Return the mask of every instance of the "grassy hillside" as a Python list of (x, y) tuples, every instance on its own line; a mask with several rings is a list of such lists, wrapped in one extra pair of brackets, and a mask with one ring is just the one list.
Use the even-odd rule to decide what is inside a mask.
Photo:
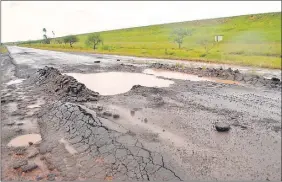
[[(104, 45), (100, 45), (98, 49), (94, 51), (92, 48), (85, 45), (87, 34), (78, 35), (79, 41), (72, 48), (67, 44), (56, 44), (53, 39), (50, 44), (30, 43), (21, 45), (30, 47), (55, 50), (70, 51), (76, 51), (126, 55), (150, 57), (189, 60), (244, 65), (262, 67), (277, 68), (281, 69), (281, 12), (276, 13), (271, 13), (222, 18), (183, 22), (166, 24), (132, 28), (100, 32), (104, 40)], [(192, 28), (195, 30), (192, 35), (185, 38), (181, 49), (178, 49), (178, 45), (169, 39), (171, 31), (177, 28)], [(212, 41), (214, 40), (214, 35), (223, 35), (223, 41), (216, 45), (206, 56), (205, 49), (198, 42), (204, 37)]]

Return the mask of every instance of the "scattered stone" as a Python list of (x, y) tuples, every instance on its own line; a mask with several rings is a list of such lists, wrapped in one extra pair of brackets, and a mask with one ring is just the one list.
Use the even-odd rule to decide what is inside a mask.
[(120, 117), (119, 114), (113, 114), (113, 118), (117, 119), (118, 118)]
[(20, 117), (19, 120), (24, 120), (24, 117)]
[(12, 126), (16, 123), (15, 122), (11, 122), (6, 124), (8, 126)]
[(148, 121), (147, 117), (146, 119), (145, 117), (144, 122), (147, 123)]
[(97, 107), (98, 111), (102, 111), (103, 109), (103, 107), (101, 106), (99, 106)]
[(33, 145), (33, 142), (28, 142), (28, 143), (30, 146)]
[(18, 160), (12, 163), (12, 165), (13, 169), (17, 169), (20, 168), (20, 167), (28, 164), (28, 161), (26, 160)]
[(100, 61), (94, 61), (94, 63), (100, 63)]
[(43, 177), (41, 176), (36, 176), (36, 180), (39, 181), (43, 179)]
[(273, 126), (271, 129), (276, 132), (282, 131), (281, 130), (281, 126), (280, 126), (276, 125), (278, 126)]
[(18, 155), (24, 155), (26, 152), (26, 148), (24, 147), (18, 147), (14, 149), (15, 154)]
[(11, 113), (11, 116), (18, 116), (23, 114), (19, 111), (15, 111)]
[(38, 165), (32, 162), (32, 163), (22, 166), (21, 167), (21, 168), (23, 172), (28, 172), (33, 170), (37, 168), (38, 166)]
[(241, 126), (241, 130), (242, 129), (244, 130), (248, 128), (246, 126), (242, 126), (241, 124), (240, 128)]
[(40, 160), (45, 160), (45, 156), (40, 156)]
[(120, 59), (117, 59), (117, 61), (120, 61)]
[(20, 126), (24, 124), (25, 123), (17, 123), (18, 126)]
[(216, 124), (215, 122), (215, 127), (217, 131), (222, 132), (229, 131), (230, 129), (230, 125), (226, 123), (222, 122), (217, 122)]
[(19, 132), (17, 133), (24, 131), (21, 129), (17, 129), (14, 131)]
[(165, 132), (165, 129), (163, 129), (163, 132)]
[(135, 111), (133, 110), (131, 110), (130, 113), (132, 116), (135, 115)]
[(280, 79), (278, 78), (272, 77), (271, 80), (275, 82), (280, 82)]
[(233, 69), (229, 68), (226, 70), (231, 73), (233, 71), (231, 70)]
[(112, 113), (107, 111), (106, 111), (102, 113), (104, 114), (102, 115), (108, 116), (112, 116)]
[(54, 181), (56, 176), (56, 174), (52, 173), (51, 173), (47, 175), (47, 180), (52, 181)]
[(29, 153), (27, 157), (30, 158), (32, 158), (38, 155), (39, 153), (39, 151), (35, 148), (33, 149), (29, 152)]

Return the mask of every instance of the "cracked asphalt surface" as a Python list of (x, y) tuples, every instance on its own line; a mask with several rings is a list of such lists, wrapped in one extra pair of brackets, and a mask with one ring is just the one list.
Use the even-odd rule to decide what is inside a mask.
[[(12, 46), (8, 48), (10, 54), (1, 55), (1, 65), (2, 79), (1, 98), (2, 180), (54, 180), (58, 181), (89, 180), (131, 180), (150, 181), (185, 180), (281, 180), (281, 88), (275, 89), (253, 85), (234, 85), (219, 83), (169, 79), (175, 82), (170, 87), (156, 88), (136, 85), (129, 92), (108, 96), (103, 96), (91, 90), (71, 77), (60, 74), (69, 72), (76, 73), (94, 73), (114, 71), (140, 73), (150, 66), (139, 60), (132, 60), (126, 57), (118, 57), (121, 61), (116, 62), (117, 56), (67, 53), (39, 50)], [(25, 147), (7, 147), (9, 141), (18, 136), (32, 133), (41, 134), (42, 142)], [(231, 131), (224, 133), (217, 132), (214, 127), (215, 122), (225, 122), (231, 126)], [(99, 59), (99, 64), (93, 63)], [(267, 75), (272, 74), (270, 69)], [(119, 115), (114, 119), (113, 115)]]

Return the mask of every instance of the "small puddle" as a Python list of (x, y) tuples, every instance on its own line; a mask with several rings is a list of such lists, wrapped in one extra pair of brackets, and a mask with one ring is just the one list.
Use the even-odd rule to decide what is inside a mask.
[(31, 108), (38, 108), (42, 106), (40, 105), (42, 105), (46, 102), (42, 99), (38, 99), (35, 104), (28, 105), (27, 108), (33, 109)]
[(229, 84), (239, 84), (241, 83), (231, 80), (224, 80), (218, 79), (211, 77), (198, 77), (200, 76), (185, 73), (170, 71), (155, 69), (145, 69), (142, 73), (158, 76), (173, 79), (189, 80), (192, 81), (207, 81), (220, 83)]
[(29, 142), (32, 142), (34, 144), (39, 143), (42, 139), (41, 140), (41, 135), (39, 134), (29, 134), (25, 135), (22, 135), (15, 138), (11, 140), (8, 144), (9, 147), (18, 147), (29, 146)]
[(181, 147), (185, 145), (185, 140), (176, 134), (173, 133), (169, 131), (163, 131), (163, 128), (157, 125), (151, 124), (152, 121), (148, 122), (144, 122), (144, 118), (145, 119), (140, 112), (135, 112), (134, 116), (133, 114), (132, 116), (131, 110), (114, 105), (111, 105), (109, 108), (116, 113), (120, 114), (120, 119), (114, 121), (122, 125), (124, 125), (131, 126), (131, 130), (140, 130), (137, 128), (141, 127), (144, 129), (148, 130), (151, 134), (155, 134), (163, 140), (173, 142), (175, 146)]
[(85, 84), (87, 88), (88, 88), (102, 95), (112, 95), (119, 94), (127, 92), (135, 85), (140, 85), (148, 87), (168, 87), (175, 82), (172, 82), (174, 81), (157, 78), (153, 75), (148, 75), (140, 73), (117, 72), (107, 72), (103, 73), (88, 74), (74, 73), (64, 73), (67, 75), (72, 76), (78, 81)]
[(70, 154), (74, 154), (78, 152), (66, 141), (66, 140), (62, 138), (62, 139), (59, 140), (59, 142), (64, 144), (65, 148)]
[(154, 69), (146, 69), (142, 72), (146, 74), (151, 74), (157, 76), (173, 79), (189, 80), (192, 81), (210, 81), (210, 79), (202, 77), (200, 77), (196, 75), (189, 74), (178, 72), (169, 71)]
[(10, 85), (22, 83), (25, 79), (15, 79), (17, 80), (12, 80), (6, 83), (6, 85)]

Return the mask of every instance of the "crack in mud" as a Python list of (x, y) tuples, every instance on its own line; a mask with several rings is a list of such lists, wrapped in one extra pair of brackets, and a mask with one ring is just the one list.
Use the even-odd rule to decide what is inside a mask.
[[(111, 175), (114, 179), (115, 177), (134, 180), (181, 180), (181, 178), (172, 170), (167, 167), (164, 162), (163, 157), (160, 153), (153, 152), (144, 148), (142, 143), (133, 137), (127, 134), (123, 134), (105, 127), (98, 118), (87, 112), (79, 106), (71, 103), (63, 103), (59, 101), (53, 105), (46, 109), (46, 111), (41, 114), (39, 122), (43, 139), (48, 142), (50, 136), (53, 136), (52, 143), (61, 133), (76, 150), (84, 155), (89, 154), (94, 159), (98, 157), (102, 160), (103, 165), (100, 166), (106, 173), (102, 178), (106, 178), (107, 173)], [(83, 166), (88, 165), (93, 165), (91, 161), (87, 161)], [(95, 173), (92, 175), (87, 177), (95, 177)], [(52, 146), (48, 151), (52, 152)], [(56, 132), (56, 136), (52, 135)]]

